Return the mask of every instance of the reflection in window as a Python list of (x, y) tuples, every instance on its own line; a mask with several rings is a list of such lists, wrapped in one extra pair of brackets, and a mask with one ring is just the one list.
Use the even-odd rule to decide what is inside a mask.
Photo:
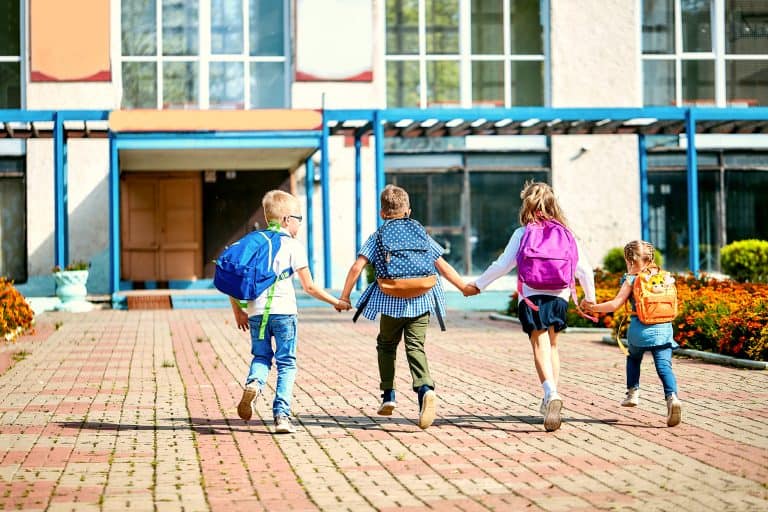
[(459, 54), (459, 11), (458, 0), (425, 0), (426, 6), (426, 52), (429, 54)]
[(285, 55), (284, 40), (284, 1), (268, 0), (249, 0), (250, 16), (249, 32), (250, 36), (250, 56), (281, 56)]
[(15, 109), (21, 107), (21, 87), (20, 62), (0, 62), (0, 108)]
[(540, 18), (540, 5), (539, 0), (511, 0), (510, 6), (511, 54), (543, 54), (543, 29)]
[(644, 60), (643, 65), (644, 95), (644, 105), (649, 106), (670, 106), (675, 104), (675, 62), (672, 60)]
[(211, 54), (241, 54), (243, 51), (243, 8), (241, 0), (212, 0), (211, 5)]
[(503, 62), (491, 61), (476, 61), (472, 63), (473, 89), (472, 93), (473, 105), (477, 106), (492, 107), (504, 107), (504, 77)]
[(429, 61), (427, 64), (427, 89), (428, 87), (427, 100), (429, 106), (438, 106), (453, 107), (459, 105), (459, 63), (455, 61)]
[(387, 0), (386, 7), (387, 36), (386, 45), (387, 43), (386, 52), (393, 55), (417, 54), (419, 50), (419, 31), (418, 0)]
[(472, 0), (471, 8), (472, 10), (472, 45), (471, 52), (476, 55), (480, 54), (485, 55), (500, 55), (504, 54), (503, 43), (503, 2), (500, 0)]
[(156, 0), (122, 0), (121, 5), (122, 40), (122, 54), (133, 56), (148, 56), (156, 54)]
[(693, 104), (714, 104), (714, 61), (710, 60), (684, 60), (682, 63), (682, 80), (683, 102)]
[(157, 104), (157, 66), (155, 62), (123, 62), (122, 66), (123, 86), (123, 108), (156, 108)]
[(242, 109), (244, 105), (244, 66), (242, 62), (210, 62), (210, 82), (209, 86), (210, 96), (210, 104), (211, 108), (233, 109)]
[(533, 106), (542, 105), (544, 101), (543, 93), (544, 91), (544, 61), (513, 61), (511, 64), (511, 105), (516, 106)]
[(196, 62), (165, 62), (163, 66), (163, 106), (170, 109), (181, 108), (197, 108), (198, 104), (198, 66)]
[(285, 106), (287, 102), (285, 95), (285, 64), (281, 62), (253, 62), (250, 64), (251, 84), (251, 108), (281, 108)]
[(727, 0), (725, 6), (725, 30), (726, 54), (766, 54), (768, 50), (768, 2), (751, 0)]
[(419, 65), (418, 61), (389, 61), (387, 65), (387, 105), (391, 107), (419, 107)]
[(21, 21), (20, 14), (20, 1), (7, 1), (0, 4), (0, 108), (15, 109), (21, 107), (21, 58), (20, 25)]
[(198, 46), (198, 0), (163, 0), (163, 55), (197, 55), (199, 51)]
[(681, 7), (683, 46), (683, 52), (712, 52), (712, 40), (710, 0), (681, 0)]
[(643, 3), (642, 44), (642, 51), (647, 54), (665, 54), (674, 53), (674, 0), (645, 0)]
[(27, 223), (27, 197), (23, 157), (0, 157), (0, 213), (0, 275), (21, 283), (27, 281), (27, 254), (26, 239)]
[(768, 106), (768, 60), (737, 60), (735, 61), (726, 61), (726, 86), (727, 98), (729, 105), (740, 106)]

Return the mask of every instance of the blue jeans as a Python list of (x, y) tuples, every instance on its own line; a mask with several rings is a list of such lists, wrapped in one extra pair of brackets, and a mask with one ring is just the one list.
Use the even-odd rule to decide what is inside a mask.
[[(273, 357), (277, 368), (276, 394), (273, 403), (273, 413), (275, 417), (282, 415), (290, 416), (290, 409), (292, 398), (292, 393), (297, 369), (296, 365), (297, 315), (277, 314), (269, 314), (263, 340), (258, 338), (263, 315), (256, 315), (249, 318), (252, 346), (252, 359), (246, 385), (256, 382), (259, 388), (263, 389), (270, 371)], [(274, 336), (275, 348), (273, 352), (272, 341)]]
[(676, 378), (673, 372), (671, 364), (672, 354), (672, 347), (669, 345), (645, 347), (640, 347), (628, 345), (629, 354), (626, 361), (627, 389), (633, 388), (638, 389), (639, 385), (641, 364), (644, 353), (649, 350), (652, 353), (656, 370), (663, 386), (665, 397), (672, 393), (677, 393), (677, 387)]

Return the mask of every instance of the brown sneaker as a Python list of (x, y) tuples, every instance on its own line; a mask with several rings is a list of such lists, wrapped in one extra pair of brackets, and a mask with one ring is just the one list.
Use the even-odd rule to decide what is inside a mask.
[(678, 425), (681, 421), (682, 412), (681, 407), (681, 401), (677, 397), (675, 393), (671, 393), (666, 399), (668, 411), (667, 418), (667, 423), (668, 427), (672, 427)]
[(252, 418), (254, 410), (254, 401), (260, 392), (259, 388), (253, 385), (249, 385), (244, 388), (242, 396), (237, 408), (239, 417), (245, 421), (248, 421)]
[(546, 407), (546, 413), (544, 417), (544, 426), (546, 431), (551, 432), (560, 428), (561, 424), (561, 420), (562, 400), (557, 393), (553, 393), (547, 402)]

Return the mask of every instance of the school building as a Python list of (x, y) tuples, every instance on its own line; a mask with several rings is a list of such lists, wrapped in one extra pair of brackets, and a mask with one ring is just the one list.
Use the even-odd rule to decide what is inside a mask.
[(608, 250), (643, 236), (661, 250), (670, 269), (719, 271), (719, 247), (744, 238), (768, 239), (768, 36), (768, 2), (755, 0), (54, 0), (7, 0), (0, 4), (0, 275), (12, 277), (26, 295), (53, 295), (52, 267), (80, 260), (91, 262), (88, 292), (101, 295), (142, 288), (210, 288), (214, 258), (229, 243), (263, 223), (260, 199), (265, 191), (279, 186), (299, 197), (307, 214), (300, 236), (307, 245), (316, 282), (339, 289), (361, 242), (378, 224), (377, 194), (387, 182), (409, 190), (414, 214), (446, 250), (445, 258), (464, 276), (478, 275), (503, 249), (517, 223), (521, 186), (528, 179), (550, 182), (593, 265), (598, 265)]

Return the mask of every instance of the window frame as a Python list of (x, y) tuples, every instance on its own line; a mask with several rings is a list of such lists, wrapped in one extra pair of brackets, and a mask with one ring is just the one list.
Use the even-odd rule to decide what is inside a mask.
[[(283, 56), (250, 56), (250, 0), (240, 0), (243, 14), (243, 47), (240, 53), (219, 54), (211, 52), (212, 26), (211, 0), (198, 0), (198, 53), (194, 55), (173, 56), (163, 54), (163, 0), (156, 0), (155, 11), (155, 51), (154, 55), (132, 56), (123, 54), (122, 38), (119, 43), (118, 62), (115, 71), (116, 80), (123, 86), (123, 63), (154, 63), (156, 76), (156, 96), (155, 108), (164, 110), (163, 64), (177, 62), (197, 64), (197, 105), (191, 108), (206, 110), (228, 109), (217, 105), (211, 107), (210, 92), (210, 63), (225, 63), (234, 62), (243, 64), (243, 104), (234, 110), (247, 110), (263, 107), (252, 105), (251, 90), (251, 68), (255, 63), (283, 63), (284, 77), (283, 89), (284, 107), (288, 108), (291, 104), (291, 78), (292, 60), (290, 27), (293, 16), (292, 4), (291, 0), (280, 0), (283, 7)], [(123, 34), (122, 12), (118, 9), (118, 33)]]
[(472, 33), (472, 9), (471, 0), (457, 0), (459, 13), (458, 34), (459, 53), (447, 54), (427, 54), (426, 0), (418, 0), (418, 52), (414, 54), (388, 54), (386, 45), (387, 35), (386, 0), (382, 0), (381, 15), (384, 25), (384, 43), (383, 50), (385, 65), (384, 80), (384, 102), (387, 103), (388, 94), (387, 85), (388, 79), (387, 68), (390, 62), (417, 62), (419, 67), (419, 103), (417, 108), (429, 108), (428, 77), (427, 63), (438, 61), (459, 62), (459, 108), (473, 108), (473, 62), (502, 62), (504, 82), (503, 89), (504, 99), (502, 107), (512, 107), (512, 66), (514, 62), (542, 62), (543, 89), (542, 94), (543, 105), (534, 106), (549, 106), (551, 102), (550, 85), (550, 46), (549, 35), (550, 31), (549, 8), (550, 0), (539, 0), (539, 14), (542, 26), (542, 54), (511, 54), (510, 11), (510, 3), (515, 0), (502, 0), (503, 54), (479, 54), (471, 53)]
[[(643, 34), (643, 0), (638, 0), (639, 11), (640, 73), (640, 88), (643, 105), (650, 106), (645, 104), (645, 88), (644, 63), (648, 61), (674, 62), (674, 82), (675, 86), (674, 99), (674, 106), (696, 105), (722, 107), (729, 107), (728, 101), (727, 64), (736, 61), (768, 61), (768, 51), (764, 54), (726, 54), (726, 0), (709, 0), (711, 33), (711, 52), (683, 52), (683, 29), (681, 0), (673, 0), (673, 9), (674, 51), (668, 54), (656, 53), (644, 53), (642, 46)], [(714, 63), (714, 97), (711, 102), (693, 100), (684, 102), (682, 73), (684, 62), (697, 60)]]

